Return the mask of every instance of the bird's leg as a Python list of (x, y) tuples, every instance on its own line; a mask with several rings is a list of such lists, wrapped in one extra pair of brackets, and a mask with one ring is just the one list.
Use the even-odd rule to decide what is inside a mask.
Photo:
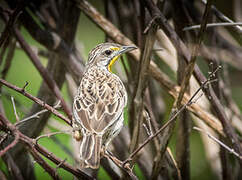
[(73, 137), (78, 141), (80, 141), (82, 139), (82, 135), (80, 127), (78, 127), (78, 125), (74, 123), (73, 124)]

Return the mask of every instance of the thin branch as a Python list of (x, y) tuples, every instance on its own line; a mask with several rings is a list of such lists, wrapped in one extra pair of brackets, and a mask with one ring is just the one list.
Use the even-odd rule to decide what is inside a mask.
[(75, 168), (70, 165), (57, 157), (52, 153), (48, 152), (45, 148), (41, 146), (36, 144), (32, 139), (31, 141), (31, 145), (34, 145), (38, 152), (39, 152), (47, 158), (53, 162), (60, 167), (68, 171), (73, 174), (77, 177), (79, 177), (85, 179), (94, 179), (92, 178), (80, 170), (76, 168)]
[[(50, 160), (60, 167), (68, 171), (77, 177), (78, 177), (81, 179), (94, 179), (92, 178), (80, 170), (73, 167), (67, 163), (57, 157), (52, 153), (49, 152), (44, 148), (38, 144), (37, 144), (35, 140), (28, 137), (23, 134), (12, 124), (1, 114), (0, 115), (0, 122), (2, 122), (6, 128), (7, 129), (6, 131), (10, 130), (12, 133), (20, 135), (19, 136), (19, 141), (23, 143), (25, 145), (27, 145), (31, 152), (36, 150), (48, 159)], [(38, 162), (41, 163), (43, 162)], [(34, 155), (36, 155), (35, 153)]]
[(15, 116), (16, 120), (16, 122), (19, 122), (20, 120), (18, 115), (17, 112), (15, 104), (14, 97), (11, 96), (11, 99), (12, 103)]
[[(16, 123), (15, 124), (16, 126), (20, 126), (19, 125), (35, 118), (39, 118), (39, 114), (40, 115), (44, 113), (49, 111), (46, 109), (44, 109), (30, 116), (23, 119)], [(58, 101), (58, 102), (53, 108), (55, 109), (60, 107), (60, 101)]]
[(41, 100), (35, 97), (28, 93), (24, 90), (25, 86), (24, 88), (20, 88), (11, 84), (6, 81), (2, 79), (0, 79), (0, 83), (18, 92), (26, 97), (30, 99), (41, 106), (49, 111), (50, 111), (56, 116), (60, 118), (66, 122), (67, 124), (71, 125), (71, 121), (60, 113), (55, 109)]
[[(72, 119), (72, 112), (71, 110), (66, 103), (61, 94), (60, 90), (57, 85), (56, 83), (49, 73), (41, 63), (38, 57), (33, 51), (29, 45), (25, 40), (18, 29), (16, 28), (14, 28), (14, 33), (17, 39), (21, 46), (29, 57), (32, 62), (35, 66), (38, 71), (43, 78), (50, 89), (61, 102), (63, 109), (71, 121)], [(5, 20), (7, 20), (7, 18), (8, 17), (4, 16)]]
[[(1, 34), (0, 39), (0, 49), (1, 47), (6, 40), (10, 35), (11, 31), (12, 33), (12, 28), (18, 17), (21, 12), (26, 5), (26, 2), (21, 2), (23, 3), (18, 3), (18, 4), (17, 8), (12, 12), (14, 13), (11, 13), (9, 20), (8, 19), (6, 26), (5, 24), (5, 28)], [(1, 7), (0, 6), (0, 11), (4, 12), (3, 11), (5, 10)]]
[(200, 91), (201, 90), (206, 87), (207, 84), (210, 83), (211, 79), (215, 73), (220, 69), (218, 67), (213, 73), (209, 75), (209, 77), (200, 87), (192, 96), (186, 104), (182, 106), (179, 110), (177, 110), (171, 118), (155, 133), (151, 136), (146, 139), (136, 150), (131, 153), (127, 159), (123, 162), (124, 164), (124, 165), (132, 159), (136, 154), (142, 150), (145, 145), (146, 145), (163, 131), (167, 126), (171, 124), (182, 111), (186, 109), (186, 107), (191, 105), (192, 104), (194, 99)]
[[(111, 38), (116, 42), (120, 44), (129, 45), (134, 43), (120, 32), (115, 26), (106, 19), (88, 2), (84, 0), (78, 1), (74, 0), (79, 8), (97, 25)], [(165, 88), (168, 93), (175, 98), (177, 98), (179, 87), (172, 83), (172, 81), (163, 72), (159, 70), (157, 66), (151, 61), (149, 68), (149, 72), (150, 76), (157, 80), (163, 88)], [(188, 107), (188, 110), (192, 112), (201, 119), (207, 124), (214, 129), (214, 130), (222, 135), (224, 135), (221, 124), (219, 122), (213, 115), (205, 111), (196, 104), (192, 104), (192, 105)], [(185, 45), (175, 33), (169, 25), (165, 19), (163, 19), (162, 23), (166, 23), (165, 28), (167, 33), (171, 34), (171, 39), (178, 51), (189, 61), (191, 56)], [(140, 48), (135, 50), (128, 53), (132, 56), (134, 60), (139, 61), (141, 54)], [(182, 103), (184, 104), (188, 101), (189, 97), (186, 93), (184, 99)], [(153, 15), (160, 13), (158, 7)], [(201, 72), (195, 68), (195, 70), (201, 77)], [(201, 82), (205, 82), (205, 78), (203, 75)]]
[(2, 124), (1, 123), (2, 128), (6, 129), (7, 130), (7, 134), (10, 133), (12, 133), (14, 136), (14, 140), (2, 150), (0, 152), (0, 157), (5, 154), (5, 153), (16, 145), (19, 141), (20, 137), (15, 126), (13, 125), (0, 113), (0, 121)]
[(149, 29), (147, 37), (146, 35), (144, 50), (142, 54), (141, 59), (139, 66), (139, 70), (137, 78), (137, 84), (135, 85), (135, 89), (134, 94), (131, 105), (132, 119), (132, 125), (130, 126), (132, 129), (132, 137), (130, 147), (130, 151), (132, 152), (138, 146), (140, 139), (141, 132), (141, 128), (143, 123), (143, 117), (144, 101), (144, 97), (145, 91), (147, 84), (148, 72), (148, 68), (150, 64), (153, 46), (155, 41), (155, 34), (157, 30), (157, 27), (158, 26), (154, 25), (150, 28)]
[(16, 159), (13, 159), (13, 158), (8, 151), (2, 158), (2, 159), (5, 163), (8, 169), (9, 173), (9, 174), (11, 177), (12, 178), (18, 180), (24, 180), (23, 176), (21, 172), (16, 163)]
[(63, 98), (59, 89), (56, 83), (49, 73), (40, 62), (39, 58), (38, 57), (32, 50), (28, 44), (24, 39), (22, 35), (20, 34), (19, 30), (15, 29), (14, 33), (15, 31), (16, 38), (19, 42), (21, 46), (25, 51), (43, 78), (47, 84), (50, 89), (52, 90), (55, 95), (61, 102), (63, 109), (71, 121), (72, 117), (72, 112)]
[(48, 137), (48, 138), (55, 135), (60, 134), (66, 134), (70, 135), (70, 130), (69, 130), (65, 132), (54, 132), (42, 135), (41, 135), (36, 138), (35, 139), (35, 140), (38, 145), (38, 141), (42, 138)]
[[(10, 38), (10, 39), (7, 55), (5, 61), (4, 67), (1, 73), (2, 73), (2, 79), (6, 79), (5, 78), (11, 65), (13, 58), (16, 46), (16, 39), (12, 38)], [(1, 58), (3, 59), (3, 57), (0, 56), (0, 60)], [(1, 60), (0, 61), (0, 66), (1, 64)], [(1, 84), (0, 86), (1, 88)]]
[(229, 152), (233, 154), (241, 160), (242, 160), (242, 155), (241, 155), (233, 149), (229, 147), (215, 137), (206, 131), (202, 129), (197, 127), (193, 127), (193, 129), (201, 132), (204, 133), (210, 138), (224, 148)]
[(176, 171), (177, 172), (178, 180), (182, 180), (181, 172), (174, 157), (172, 154), (172, 153), (169, 147), (167, 147), (167, 149), (166, 149), (168, 154), (169, 154), (172, 161), (175, 167)]
[(144, 117), (148, 125), (148, 128), (147, 126), (144, 122), (143, 124), (143, 128), (144, 127), (147, 134), (149, 136), (153, 135), (153, 133), (151, 123), (151, 119), (149, 113), (144, 109), (143, 111)]
[[(69, 39), (76, 33), (72, 33), (69, 31), (71, 26), (67, 28), (71, 35), (70, 35), (64, 39), (58, 34), (54, 31), (47, 30), (43, 30), (39, 24), (37, 24), (32, 15), (26, 11), (25, 11), (21, 14), (20, 18), (21, 22), (35, 40), (41, 44), (47, 49), (50, 51), (55, 52), (64, 58), (59, 58), (60, 60), (65, 66), (72, 75), (76, 82), (79, 82), (80, 77), (82, 74), (84, 68), (83, 59), (79, 56), (77, 57), (75, 53), (74, 48), (70, 48), (70, 46), (67, 42), (67, 39)], [(63, 35), (64, 37), (67, 35)], [(73, 19), (72, 21), (69, 22), (73, 22)]]
[[(214, 27), (229, 26), (238, 26), (236, 25), (242, 26), (242, 22), (237, 22), (233, 23), (208, 23), (206, 27), (207, 28)], [(191, 26), (183, 28), (183, 31), (187, 31), (196, 29), (200, 29), (201, 27), (201, 25), (194, 25), (192, 26)]]
[(129, 175), (132, 180), (138, 180), (138, 178), (133, 174), (132, 169), (129, 164), (125, 164), (110, 153), (109, 152), (105, 152), (104, 154), (104, 158), (105, 157), (111, 160), (119, 167), (124, 170), (125, 170), (125, 172)]
[(14, 140), (2, 150), (0, 152), (0, 157), (1, 157), (12, 148), (19, 142), (19, 134), (14, 132), (12, 132), (14, 135)]
[[(206, 96), (210, 102), (219, 120), (220, 120), (224, 130), (224, 134), (226, 134), (226, 135), (231, 142), (233, 146), (236, 151), (242, 151), (239, 140), (226, 115), (224, 111), (223, 105), (221, 103), (217, 97), (213, 89), (211, 88), (204, 88), (203, 90)], [(156, 22), (162, 27), (164, 31), (170, 39), (173, 44), (177, 49), (178, 53), (182, 55), (186, 61), (188, 63), (189, 63), (191, 55), (187, 48), (177, 35), (175, 32), (167, 22), (166, 18), (164, 16), (160, 11), (158, 7), (156, 7), (152, 1), (144, 0), (146, 5), (152, 16), (153, 17), (160, 14), (160, 18), (156, 19)], [(201, 71), (197, 65), (195, 65), (194, 68), (194, 75), (195, 77), (198, 81), (201, 86), (206, 79), (206, 78)], [(240, 162), (240, 166), (242, 167), (242, 162)]]
[[(235, 23), (233, 21), (222, 13), (213, 5), (212, 6), (212, 11), (221, 21), (225, 21), (231, 23)], [(239, 26), (232, 26), (238, 31), (236, 32), (242, 33), (242, 28)], [(202, 3), (205, 4), (206, 4), (206, 0), (202, 0)]]
[(30, 148), (30, 150), (29, 150), (31, 154), (37, 163), (47, 172), (48, 172), (48, 173), (52, 178), (56, 180), (60, 180), (61, 179), (59, 175), (57, 174), (57, 170), (49, 165), (38, 153), (38, 151), (34, 148)]
[(212, 0), (208, 0), (208, 2), (206, 5), (206, 6), (203, 17), (201, 25), (201, 28), (199, 32), (192, 52), (191, 59), (188, 64), (186, 68), (185, 73), (181, 84), (181, 88), (177, 101), (177, 103), (178, 109), (181, 104), (181, 102), (185, 92), (187, 91), (189, 83), (189, 81), (193, 73), (196, 62), (196, 61), (200, 47), (202, 41), (204, 36), (207, 25), (209, 14), (211, 8), (212, 2)]
[(66, 158), (60, 162), (56, 167), (56, 171), (59, 167), (60, 168), (61, 165), (66, 162), (67, 158)]
[(39, 118), (39, 114), (40, 115), (44, 113), (49, 111), (47, 109), (43, 109), (45, 110), (42, 110), (32, 115), (21, 120), (14, 125), (19, 126), (21, 124), (34, 119), (35, 118)]

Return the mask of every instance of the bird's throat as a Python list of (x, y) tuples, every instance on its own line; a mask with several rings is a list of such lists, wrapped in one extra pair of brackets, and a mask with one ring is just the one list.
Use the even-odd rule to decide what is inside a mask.
[(110, 61), (110, 62), (108, 66), (108, 70), (111, 72), (112, 72), (111, 69), (113, 64), (118, 60), (119, 56), (120, 55), (116, 56)]

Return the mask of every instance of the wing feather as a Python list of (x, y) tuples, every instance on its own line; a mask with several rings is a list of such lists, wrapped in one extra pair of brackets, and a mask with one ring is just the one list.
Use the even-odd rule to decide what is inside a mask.
[[(110, 127), (121, 114), (123, 110), (126, 105), (127, 99), (125, 88), (120, 79), (116, 75), (101, 73), (96, 72), (95, 75), (102, 75), (95, 78), (91, 75), (86, 74), (83, 78), (79, 87), (78, 94), (75, 98), (73, 109), (78, 113), (73, 113), (76, 114), (75, 119), (82, 127), (91, 132), (104, 133), (106, 128)], [(94, 73), (93, 71), (88, 72), (90, 73)]]

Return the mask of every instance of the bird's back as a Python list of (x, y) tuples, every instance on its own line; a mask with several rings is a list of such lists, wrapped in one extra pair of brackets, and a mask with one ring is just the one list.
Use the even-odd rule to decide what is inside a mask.
[(122, 82), (119, 77), (112, 73), (104, 69), (95, 66), (93, 67), (89, 67), (85, 72), (81, 81), (77, 96), (76, 96), (74, 104), (78, 110), (78, 117), (80, 117), (80, 123), (87, 131), (99, 133), (104, 131), (113, 124), (122, 113), (123, 109), (126, 105), (127, 101), (127, 97), (125, 88)]

